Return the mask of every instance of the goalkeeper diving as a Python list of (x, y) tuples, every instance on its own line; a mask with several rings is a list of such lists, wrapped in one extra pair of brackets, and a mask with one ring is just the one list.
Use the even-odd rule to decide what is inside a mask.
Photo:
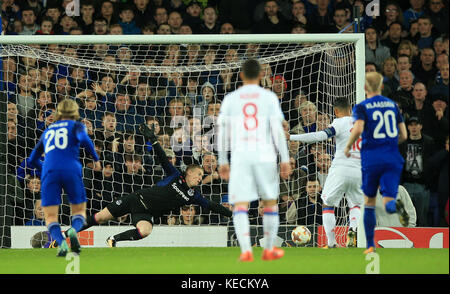
[(136, 228), (108, 237), (106, 241), (109, 247), (115, 247), (117, 242), (122, 241), (130, 241), (143, 239), (152, 232), (154, 217), (160, 217), (173, 211), (179, 210), (180, 207), (187, 205), (195, 204), (199, 205), (203, 208), (228, 217), (232, 217), (232, 212), (227, 208), (217, 203), (207, 200), (194, 188), (201, 183), (204, 172), (202, 167), (198, 165), (189, 165), (184, 173), (181, 172), (170, 163), (163, 149), (160, 145), (154, 132), (154, 124), (150, 129), (144, 123), (138, 128), (149, 144), (151, 144), (167, 176), (154, 186), (136, 191), (120, 198), (111, 203), (101, 211), (86, 218), (86, 223), (82, 229), (82, 231), (94, 225), (103, 224), (111, 220), (130, 214), (132, 223)]

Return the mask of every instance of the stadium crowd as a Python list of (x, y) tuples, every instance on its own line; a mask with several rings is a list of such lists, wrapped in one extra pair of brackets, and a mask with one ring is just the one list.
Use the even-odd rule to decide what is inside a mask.
[[(353, 5), (360, 8), (360, 29), (365, 35), (366, 72), (377, 71), (384, 75), (383, 94), (398, 103), (408, 128), (408, 140), (400, 146), (405, 162), (402, 184), (409, 194), (417, 214), (417, 226), (448, 226), (448, 107), (449, 77), (448, 0), (381, 1), (380, 16), (368, 16), (365, 8), (372, 1), (354, 0), (217, 0), (213, 1), (165, 0), (81, 0), (79, 16), (68, 16), (65, 9), (73, 0), (2, 0), (1, 13), (3, 33), (9, 35), (206, 34), (353, 33)], [(182, 168), (192, 163), (202, 164), (205, 174), (200, 190), (203, 195), (213, 201), (227, 204), (227, 184), (218, 177), (217, 153), (210, 135), (224, 95), (239, 87), (240, 80), (236, 71), (226, 69), (197, 76), (174, 73), (156, 75), (133, 72), (113, 72), (95, 73), (87, 68), (42, 62), (36, 57), (3, 57), (2, 89), (7, 95), (8, 173), (17, 178), (19, 188), (24, 190), (24, 199), (14, 198), (15, 224), (43, 225), (39, 200), (40, 186), (39, 173), (27, 166), (27, 158), (46, 126), (54, 122), (55, 104), (67, 97), (78, 101), (82, 118), (102, 160), (102, 169), (95, 170), (90, 159), (83, 155), (85, 185), (88, 192), (88, 208), (92, 213), (99, 211), (116, 198), (161, 180), (165, 176), (149, 145), (137, 131), (141, 123), (154, 124), (158, 139), (175, 166)], [(329, 148), (321, 144), (304, 145), (291, 141), (289, 145), (293, 170), (289, 180), (280, 180), (279, 210), (282, 222), (289, 224), (321, 224), (321, 192), (332, 158)], [(121, 46), (93, 45), (88, 48), (48, 44), (46, 51), (74, 58), (88, 52), (95, 59), (118, 64), (137, 63), (151, 66), (212, 64), (220, 54), (228, 62), (259, 55), (259, 45), (248, 44), (243, 52), (231, 47), (226, 50), (214, 47), (202, 48), (198, 45), (168, 45), (162, 58), (148, 56), (142, 46)], [(312, 132), (326, 128), (331, 119), (305, 91), (295, 91), (290, 79), (268, 64), (264, 68), (261, 85), (274, 91), (280, 99), (291, 133)], [(166, 218), (154, 221), (161, 224), (213, 224), (226, 225), (230, 220), (193, 207), (185, 207)], [(258, 203), (254, 203), (252, 224), (260, 224), (261, 216)], [(173, 148), (188, 143), (190, 148)], [(62, 224), (70, 222), (63, 215)]]

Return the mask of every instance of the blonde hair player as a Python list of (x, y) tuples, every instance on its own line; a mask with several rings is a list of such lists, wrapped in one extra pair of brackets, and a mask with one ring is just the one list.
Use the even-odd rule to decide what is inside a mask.
[[(56, 114), (56, 121), (45, 130), (30, 156), (30, 161), (34, 167), (41, 171), (42, 186), (41, 191), (42, 204), (46, 224), (52, 239), (56, 241), (58, 248), (57, 256), (62, 257), (66, 256), (69, 248), (61, 229), (58, 219), (59, 207), (61, 203), (61, 195), (62, 189), (68, 196), (72, 215), (71, 219), (72, 227), (65, 233), (70, 239), (72, 252), (79, 254), (82, 250), (76, 234), (83, 227), (86, 217), (86, 194), (82, 177), (82, 166), (79, 160), (80, 147), (84, 147), (94, 160), (96, 168), (100, 169), (99, 157), (96, 152), (94, 145), (87, 133), (85, 125), (78, 121), (79, 117), (79, 109), (77, 103), (70, 99), (65, 99), (58, 104)], [(44, 162), (38, 161), (42, 153), (45, 153)]]
[[(264, 206), (263, 225), (265, 242), (262, 260), (272, 260), (281, 258), (284, 254), (283, 250), (275, 247), (274, 242), (278, 232), (279, 220), (277, 201), (279, 194), (279, 180), (277, 158), (279, 152), (281, 159), (281, 178), (287, 179), (291, 170), (287, 143), (282, 124), (284, 119), (277, 96), (272, 92), (259, 86), (261, 66), (257, 60), (249, 59), (242, 66), (241, 78), (244, 86), (226, 96), (223, 101), (218, 119), (219, 173), (221, 178), (229, 181), (229, 202), (234, 205), (233, 221), (241, 250), (240, 261), (247, 262), (253, 261), (253, 254), (250, 239), (250, 232), (248, 214), (249, 203), (261, 198)], [(227, 150), (231, 150), (231, 162), (228, 161)]]
[(403, 168), (404, 161), (397, 146), (407, 139), (406, 127), (399, 109), (395, 102), (388, 98), (381, 95), (383, 84), (383, 76), (375, 71), (366, 74), (365, 88), (366, 99), (354, 107), (353, 114), (355, 122), (344, 152), (347, 157), (352, 156), (350, 151), (358, 138), (362, 137), (361, 146), (362, 188), (365, 196), (364, 223), (367, 245), (367, 250), (363, 253), (367, 254), (375, 251), (374, 233), (376, 224), (375, 207), (378, 187), (383, 197), (383, 203), (387, 213), (398, 213), (400, 221), (403, 226), (407, 226), (409, 217), (401, 200), (396, 198)]

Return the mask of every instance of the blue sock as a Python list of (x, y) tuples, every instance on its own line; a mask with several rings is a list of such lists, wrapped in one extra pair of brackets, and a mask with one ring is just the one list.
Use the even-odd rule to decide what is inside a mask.
[(390, 213), (391, 214), (396, 212), (396, 201), (394, 200), (390, 200), (392, 201), (387, 202), (385, 205), (386, 212)]
[(364, 226), (366, 238), (367, 246), (367, 248), (371, 247), (375, 247), (374, 238), (376, 222), (375, 207), (373, 206), (365, 206), (364, 215)]
[(85, 219), (84, 216), (80, 215), (73, 215), (71, 219), (72, 223), (72, 227), (74, 228), (76, 232), (79, 232), (83, 227), (85, 223)]
[(50, 223), (47, 227), (53, 240), (57, 240), (55, 241), (59, 244), (57, 245), (61, 245), (62, 241), (65, 240), (61, 230), (60, 224), (56, 222), (52, 222), (54, 223)]

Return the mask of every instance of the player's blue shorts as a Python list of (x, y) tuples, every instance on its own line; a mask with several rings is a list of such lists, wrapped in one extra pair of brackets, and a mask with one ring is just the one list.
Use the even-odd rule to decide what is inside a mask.
[(42, 206), (49, 206), (60, 205), (62, 201), (61, 202), (62, 188), (68, 196), (70, 204), (79, 204), (87, 201), (86, 197), (86, 193), (83, 182), (81, 174), (76, 172), (57, 170), (59, 171), (49, 171), (45, 173), (42, 178), (41, 195), (41, 201)]
[(379, 186), (380, 192), (383, 197), (391, 197), (396, 198), (398, 191), (398, 186), (399, 186), (403, 168), (403, 163), (395, 163), (387, 164), (385, 163), (381, 165), (373, 165), (368, 167), (362, 166), (362, 190), (366, 196), (371, 198), (376, 197)]

